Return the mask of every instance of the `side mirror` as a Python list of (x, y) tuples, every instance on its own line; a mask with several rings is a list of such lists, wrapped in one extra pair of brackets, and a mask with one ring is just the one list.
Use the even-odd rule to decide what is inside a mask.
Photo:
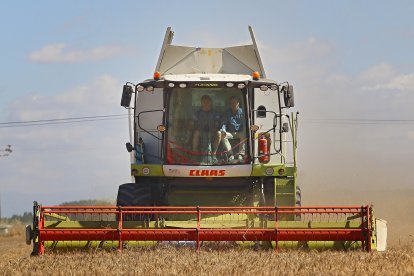
[(284, 122), (286, 123), (283, 123), (281, 130), (282, 133), (288, 132), (289, 130), (289, 128), (288, 123)]
[(283, 87), (283, 93), (284, 101), (285, 105), (287, 108), (294, 107), (294, 97), (293, 86), (289, 84), (288, 85)]
[(128, 85), (124, 85), (123, 87), (123, 91), (121, 101), (121, 106), (125, 107), (126, 108), (130, 106), (131, 99), (133, 91), (132, 87)]
[(262, 105), (258, 107), (257, 110), (256, 117), (259, 118), (266, 118), (266, 107), (265, 107)]
[(128, 152), (132, 152), (133, 148), (134, 149), (130, 142), (127, 142), (126, 144), (126, 148)]

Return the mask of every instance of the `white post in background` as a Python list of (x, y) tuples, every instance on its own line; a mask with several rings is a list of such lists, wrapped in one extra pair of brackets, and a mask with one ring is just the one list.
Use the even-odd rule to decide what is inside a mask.
[(1, 198), (1, 186), (0, 189), (0, 226), (2, 222), (2, 216), (1, 209), (2, 205)]
[[(12, 152), (11, 145), (7, 145), (5, 149), (0, 150), (0, 157), (5, 157), (9, 156)], [(1, 198), (1, 186), (0, 189), (0, 225), (2, 221), (2, 216), (1, 209), (2, 205)]]

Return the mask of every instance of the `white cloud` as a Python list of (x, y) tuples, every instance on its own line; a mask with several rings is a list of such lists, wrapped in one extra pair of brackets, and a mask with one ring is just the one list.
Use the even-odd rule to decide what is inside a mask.
[(109, 58), (121, 52), (122, 51), (121, 47), (115, 46), (103, 46), (85, 50), (74, 50), (68, 49), (67, 45), (63, 43), (57, 43), (44, 46), (44, 47), (29, 54), (28, 59), (33, 62), (38, 63), (75, 63), (89, 61), (95, 61)]
[(354, 73), (347, 73), (343, 71), (343, 65), (334, 45), (316, 38), (309, 38), (304, 40), (291, 43), (272, 45), (258, 42), (267, 76), (279, 82), (288, 81), (294, 85), (296, 104), (305, 119), (320, 118), (357, 118), (372, 119), (376, 118), (387, 119), (391, 118), (396, 119), (413, 117), (414, 93), (414, 74), (401, 72), (400, 68), (384, 62), (373, 65), (360, 72)]
[(388, 64), (382, 63), (383, 64), (376, 65), (361, 73), (358, 80), (361, 84), (363, 90), (378, 91), (390, 91), (404, 92), (398, 95), (406, 95), (407, 92), (414, 92), (414, 73), (407, 74), (399, 73), (395, 68)]
[(383, 86), (383, 88), (404, 91), (408, 91), (413, 92), (414, 90), (414, 73), (410, 74), (404, 74), (398, 75), (393, 78), (387, 83)]
[(271, 62), (273, 64), (283, 65), (294, 64), (301, 62), (308, 62), (312, 61), (312, 63), (316, 62), (323, 63), (327, 61), (326, 57), (330, 56), (333, 52), (333, 45), (326, 42), (313, 37), (311, 37), (303, 41), (300, 41), (288, 44), (279, 44), (279, 46), (274, 46), (266, 44), (260, 41), (259, 44), (259, 50), (263, 50), (263, 55), (267, 57), (265, 61), (267, 63)]
[(381, 63), (381, 64), (376, 65), (369, 68), (361, 73), (360, 72), (359, 78), (361, 82), (373, 84), (371, 83), (377, 83), (382, 82), (389, 79), (393, 77), (398, 73), (395, 68), (394, 68), (390, 65), (385, 63)]
[(108, 75), (102, 75), (94, 80), (90, 83), (78, 86), (71, 89), (52, 96), (47, 96), (40, 94), (33, 94), (26, 96), (20, 97), (10, 104), (9, 111), (12, 120), (17, 121), (39, 120), (51, 118), (60, 118), (86, 116), (92, 114), (108, 114), (112, 109), (115, 113), (119, 113), (118, 104), (120, 97), (120, 93), (121, 85), (112, 77)]

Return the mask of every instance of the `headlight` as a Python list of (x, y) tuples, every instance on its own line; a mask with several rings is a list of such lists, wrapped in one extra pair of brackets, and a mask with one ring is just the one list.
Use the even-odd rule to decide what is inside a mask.
[(180, 83), (179, 86), (181, 88), (186, 88), (187, 86), (187, 84), (185, 83)]
[(268, 86), (264, 85), (261, 85), (260, 88), (261, 91), (267, 91), (268, 90)]
[(278, 87), (277, 86), (276, 84), (272, 84), (271, 86), (270, 84), (270, 89), (274, 91), (276, 91)]
[(175, 84), (171, 82), (169, 84), (168, 82), (168, 87), (172, 88), (175, 87)]
[(268, 169), (267, 167), (265, 171), (266, 175), (273, 175), (274, 171), (275, 170), (271, 167), (268, 167)]
[(137, 86), (137, 91), (140, 92), (142, 92), (144, 89), (144, 87), (140, 85)]
[(151, 92), (155, 91), (154, 90), (154, 87), (152, 86), (147, 86), (146, 89), (146, 91)]
[(236, 86), (240, 89), (246, 88), (245, 87), (246, 85), (244, 83), (240, 83)]
[(226, 86), (230, 88), (234, 86), (234, 83), (228, 82), (230, 83), (226, 83)]

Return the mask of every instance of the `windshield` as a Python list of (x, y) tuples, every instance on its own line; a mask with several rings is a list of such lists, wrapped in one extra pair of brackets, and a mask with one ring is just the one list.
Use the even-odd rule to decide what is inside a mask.
[(249, 162), (247, 138), (247, 130), (246, 123), (247, 121), (244, 98), (242, 90), (235, 88), (211, 88), (207, 89), (199, 88), (175, 88), (171, 90), (168, 106), (167, 129), (167, 142), (166, 163), (171, 164), (202, 165), (214, 165), (243, 164)]

